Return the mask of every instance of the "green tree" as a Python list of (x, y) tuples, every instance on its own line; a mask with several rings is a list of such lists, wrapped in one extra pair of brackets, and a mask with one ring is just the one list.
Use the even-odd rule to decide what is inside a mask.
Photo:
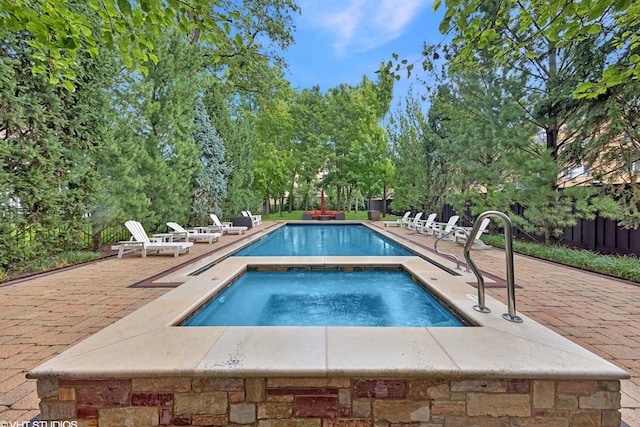
[(196, 143), (200, 148), (202, 153), (200, 158), (203, 166), (196, 180), (195, 198), (193, 207), (194, 223), (204, 224), (209, 221), (209, 214), (214, 213), (221, 215), (221, 204), (227, 195), (227, 178), (230, 171), (226, 163), (224, 144), (212, 123), (202, 101), (198, 100), (196, 104), (195, 112), (193, 137)]
[(227, 218), (240, 215), (240, 212), (254, 206), (259, 206), (261, 197), (254, 189), (254, 170), (258, 149), (256, 132), (251, 120), (243, 110), (237, 107), (225, 97), (225, 91), (220, 82), (214, 81), (205, 87), (203, 101), (213, 124), (225, 145), (225, 159), (230, 171), (227, 182), (227, 198), (221, 202), (222, 215)]
[(503, 79), (489, 69), (481, 74), (455, 74), (450, 85), (440, 87), (437, 96), (433, 97), (429, 116), (437, 117), (436, 127), (442, 139), (438, 149), (440, 155), (448, 160), (447, 174), (451, 182), (446, 200), (462, 211), (469, 201), (473, 205), (472, 212), (477, 214), (485, 210), (511, 211), (511, 206), (516, 203), (525, 207), (524, 216), (511, 215), (514, 221), (526, 231), (543, 234), (548, 242), (562, 235), (565, 227), (575, 225), (577, 217), (591, 218), (597, 208), (592, 190), (583, 188), (560, 191), (557, 187), (559, 168), (550, 155), (544, 136), (538, 140), (535, 127), (528, 120), (526, 113), (515, 99), (526, 90), (523, 81)]
[[(319, 86), (315, 86), (311, 89), (305, 89), (295, 95), (291, 110), (291, 114), (294, 125), (293, 134), (295, 163), (298, 167), (297, 171), (298, 177), (298, 191), (301, 196), (303, 209), (308, 210), (316, 206), (311, 206), (313, 195), (317, 192), (316, 184), (319, 175), (326, 166), (329, 148), (327, 144), (327, 99), (320, 91)], [(293, 197), (290, 197), (290, 208), (293, 208)]]
[[(552, 236), (559, 232), (563, 223), (570, 224), (572, 216), (577, 215), (576, 207), (581, 206), (583, 215), (592, 216), (592, 196), (587, 197), (584, 190), (577, 192), (587, 199), (581, 200), (557, 194), (560, 172), (577, 160), (569, 158), (568, 153), (606, 151), (612, 148), (601, 144), (587, 150), (576, 150), (576, 145), (595, 145), (588, 139), (575, 139), (583, 126), (591, 126), (583, 119), (590, 114), (585, 110), (592, 102), (575, 96), (585, 96), (588, 86), (584, 82), (595, 83), (590, 87), (595, 90), (589, 97), (600, 95), (608, 98), (613, 87), (621, 87), (620, 92), (629, 90), (625, 78), (615, 82), (613, 78), (600, 79), (607, 75), (612, 59), (621, 59), (620, 66), (633, 55), (626, 46), (621, 46), (616, 39), (623, 30), (616, 16), (630, 5), (620, 1), (615, 7), (611, 3), (599, 2), (595, 5), (574, 1), (561, 10), (559, 2), (498, 2), (455, 1), (447, 3), (448, 10), (441, 29), (451, 33), (453, 47), (426, 46), (424, 68), (433, 72), (440, 52), (446, 60), (444, 77), (456, 80), (458, 75), (474, 75), (480, 70), (495, 70), (496, 82), (509, 92), (515, 88), (511, 82), (519, 82), (517, 87), (527, 87), (524, 91), (515, 91), (509, 95), (526, 115), (526, 120), (541, 130), (536, 136), (543, 134), (549, 165), (541, 159), (536, 177), (547, 176), (543, 184), (536, 182), (539, 189), (549, 189), (550, 193), (530, 205), (535, 205), (537, 222), (547, 215), (543, 229)], [(558, 207), (561, 200), (566, 202), (562, 211), (564, 216), (560, 216)], [(610, 203), (602, 203), (609, 211), (607, 215), (614, 214)], [(583, 20), (569, 20), (576, 12)], [(555, 9), (560, 11), (557, 15), (549, 13)], [(599, 128), (608, 128), (603, 121)]]
[(75, 61), (76, 91), (70, 92), (49, 84), (44, 76), (32, 74), (29, 67), (31, 63), (31, 51), (26, 34), (8, 32), (6, 27), (1, 27), (0, 58), (0, 147), (0, 210), (3, 220), (0, 226), (0, 263), (6, 268), (22, 261), (84, 246), (84, 227), (87, 223), (87, 214), (98, 186), (97, 165), (92, 153), (101, 149), (103, 132), (108, 128), (106, 113), (109, 103), (108, 89), (115, 71), (113, 62), (105, 56), (90, 57), (80, 53)]
[(393, 85), (393, 81), (388, 74), (381, 73), (376, 83), (364, 76), (361, 82), (355, 87), (344, 84), (330, 90), (328, 94), (328, 110), (327, 119), (333, 126), (327, 131), (332, 149), (329, 159), (329, 174), (325, 180), (335, 186), (339, 209), (351, 211), (355, 203), (357, 209), (359, 191), (363, 189), (369, 198), (382, 194), (388, 153), (386, 135), (380, 123), (389, 109)]
[(581, 110), (570, 127), (575, 130), (572, 136), (576, 143), (567, 147), (564, 156), (569, 166), (586, 165), (589, 171), (589, 178), (585, 183), (601, 188), (604, 194), (610, 196), (616, 203), (606, 197), (600, 197), (598, 201), (600, 214), (611, 219), (618, 219), (621, 226), (629, 228), (637, 228), (640, 224), (640, 132), (637, 125), (640, 120), (640, 84), (632, 83), (625, 85), (619, 85), (609, 90), (609, 95), (590, 100)]
[(273, 99), (266, 102), (259, 111), (256, 118), (256, 127), (258, 138), (258, 155), (255, 170), (256, 180), (254, 184), (263, 195), (263, 201), (266, 205), (266, 212), (268, 216), (270, 209), (270, 202), (272, 198), (280, 201), (280, 213), (282, 210), (285, 192), (292, 190), (295, 178), (297, 165), (294, 161), (293, 128), (290, 103), (292, 96), (292, 91), (286, 86), (283, 90), (277, 92)]
[(450, 181), (450, 190), (447, 199), (459, 208), (463, 207), (467, 201), (472, 200), (477, 210), (508, 208), (508, 201), (501, 196), (508, 189), (518, 186), (523, 175), (528, 175), (534, 171), (522, 168), (522, 158), (549, 156), (543, 146), (539, 146), (533, 136), (535, 129), (526, 119), (524, 112), (513, 99), (512, 95), (522, 91), (522, 83), (500, 80), (492, 71), (488, 70), (482, 74), (457, 74), (451, 78), (451, 84), (439, 86), (436, 96), (431, 97), (430, 120), (440, 137), (438, 147), (438, 155), (448, 159), (446, 173)]
[(426, 210), (434, 212), (438, 212), (442, 207), (449, 183), (448, 174), (444, 171), (445, 162), (442, 156), (438, 154), (437, 120), (433, 117), (435, 130), (430, 127), (428, 118), (422, 110), (420, 101), (415, 97), (414, 92), (410, 90), (399, 106), (390, 113), (386, 127), (392, 149), (392, 160), (395, 170), (394, 196), (391, 206), (394, 211), (401, 212), (408, 210)]
[(75, 77), (74, 63), (80, 53), (85, 52), (94, 57), (105, 47), (122, 60), (125, 66), (135, 69), (144, 76), (148, 71), (149, 62), (158, 63), (158, 55), (154, 48), (157, 37), (164, 32), (177, 30), (192, 40), (223, 47), (216, 51), (211, 51), (211, 63), (216, 63), (234, 47), (251, 47), (257, 44), (257, 38), (262, 33), (239, 31), (235, 23), (253, 21), (258, 26), (268, 29), (270, 39), (285, 48), (292, 40), (289, 30), (291, 14), (300, 11), (293, 0), (272, 0), (264, 2), (245, 1), (241, 2), (210, 0), (169, 1), (155, 0), (136, 1), (132, 0), (91, 0), (87, 3), (95, 12), (101, 23), (99, 32), (94, 28), (78, 3), (61, 0), (41, 0), (29, 2), (8, 0), (0, 0), (0, 26), (15, 34), (22, 32), (28, 34), (27, 41), (33, 54), (33, 63), (29, 66), (35, 74), (48, 74), (50, 83), (61, 83), (69, 89), (73, 88)]
[[(535, 58), (538, 54), (537, 44), (544, 40), (551, 49), (565, 49), (574, 44), (596, 36), (602, 41), (592, 53), (606, 54), (604, 66), (596, 75), (580, 76), (579, 84), (573, 88), (576, 95), (595, 98), (616, 85), (631, 83), (640, 77), (638, 44), (640, 40), (640, 3), (627, 0), (614, 1), (608, 0), (581, 1), (545, 0), (486, 2), (478, 0), (455, 0), (446, 2), (447, 9), (439, 29), (443, 33), (453, 33), (453, 42), (461, 48), (453, 61), (456, 67), (468, 69), (478, 64), (477, 49), (486, 49), (495, 62), (506, 64), (521, 56)], [(434, 51), (430, 47), (425, 53), (429, 58)], [(438, 0), (434, 5), (434, 10), (439, 8), (442, 3)]]
[(156, 40), (155, 44), (159, 59), (158, 64), (150, 67), (148, 76), (144, 77), (134, 72), (124, 72), (114, 86), (115, 90), (113, 118), (113, 145), (103, 154), (109, 154), (113, 160), (105, 159), (105, 167), (101, 172), (108, 177), (118, 177), (97, 207), (108, 206), (112, 216), (107, 219), (108, 223), (134, 218), (139, 220), (152, 230), (170, 221), (187, 223), (194, 197), (195, 179), (201, 168), (200, 151), (192, 138), (194, 110), (199, 90), (197, 78), (198, 62), (198, 46), (186, 42), (179, 34), (173, 33)]

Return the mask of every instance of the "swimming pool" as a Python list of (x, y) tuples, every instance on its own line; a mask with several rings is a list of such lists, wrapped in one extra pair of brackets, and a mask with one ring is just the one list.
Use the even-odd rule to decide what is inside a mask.
[(428, 292), (403, 271), (248, 271), (186, 321), (183, 326), (378, 326), (382, 327), (397, 326), (415, 327), (426, 326), (464, 326), (460, 319), (441, 304), (432, 294)]
[(317, 225), (287, 224), (247, 247), (237, 252), (234, 256), (410, 256), (415, 255), (398, 244), (388, 239), (363, 225), (343, 225), (335, 224)]
[[(487, 295), (490, 313), (480, 313), (472, 309), (477, 291), (468, 284), (474, 280), (472, 274), (451, 275), (420, 256), (421, 247), (405, 240), (401, 243), (419, 256), (385, 257), (322, 256), (306, 257), (233, 257), (236, 251), (264, 235), (265, 227), (245, 237), (226, 237), (237, 240), (200, 262), (210, 267), (199, 276), (188, 276), (194, 267), (165, 276), (169, 283), (183, 277), (185, 283), (32, 370), (27, 377), (37, 380), (42, 420), (77, 420), (84, 425), (264, 425), (418, 425), (485, 425), (492, 422), (508, 425), (594, 425), (619, 425), (620, 380), (629, 374), (528, 318), (521, 325), (505, 321), (501, 315), (508, 307)], [(322, 269), (336, 264), (348, 268), (400, 267), (418, 282), (425, 284), (476, 327), (372, 327), (220, 326), (182, 327), (180, 322), (228, 284), (251, 269), (279, 270), (284, 266)], [(391, 237), (407, 233), (380, 230)]]

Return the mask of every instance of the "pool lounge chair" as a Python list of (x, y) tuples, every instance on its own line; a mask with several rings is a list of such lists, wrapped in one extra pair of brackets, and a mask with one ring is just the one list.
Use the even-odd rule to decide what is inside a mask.
[(459, 219), (459, 215), (454, 215), (449, 218), (448, 223), (442, 223), (436, 222), (433, 226), (433, 231), (435, 235), (439, 238), (446, 236), (443, 240), (449, 240), (453, 241), (455, 240), (454, 236), (452, 232), (455, 225)]
[(222, 232), (210, 232), (208, 227), (200, 227), (195, 229), (189, 230), (185, 229), (180, 225), (174, 222), (167, 222), (166, 225), (175, 231), (171, 234), (175, 234), (174, 240), (179, 239), (196, 242), (201, 241), (206, 241), (210, 244), (218, 241), (219, 237), (222, 236)]
[[(485, 244), (480, 238), (486, 231), (490, 222), (490, 218), (485, 218), (482, 222), (479, 228), (475, 239), (472, 248), (477, 249), (487, 249), (492, 247)], [(457, 243), (466, 244), (468, 237), (468, 233), (470, 233), (473, 227), (456, 227), (454, 235), (455, 241)]]
[(173, 250), (174, 257), (178, 257), (181, 251), (189, 252), (189, 248), (194, 244), (191, 242), (167, 242), (160, 238), (149, 238), (141, 223), (133, 220), (125, 221), (125, 226), (132, 236), (131, 241), (121, 241), (117, 245), (111, 246), (112, 250), (118, 250), (118, 258), (122, 257), (125, 251), (135, 251), (140, 250), (144, 259), (146, 257), (147, 251), (152, 250), (159, 252), (162, 250)]
[(406, 228), (412, 230), (416, 231), (417, 229), (416, 230), (417, 225), (421, 219), (423, 214), (423, 212), (418, 212), (413, 218), (409, 218), (407, 221)]
[(260, 225), (262, 222), (262, 215), (254, 215), (249, 211), (247, 211), (249, 217), (253, 219), (252, 220), (255, 224), (256, 225)]
[(233, 223), (227, 222), (222, 223), (219, 219), (216, 214), (212, 213), (210, 216), (212, 220), (214, 225), (209, 227), (210, 229), (222, 232), (222, 233), (227, 234), (235, 233), (240, 235), (249, 228), (245, 226), (233, 226)]
[(262, 222), (262, 216), (260, 215), (254, 215), (249, 211), (242, 211), (242, 215), (251, 219), (252, 223), (252, 224), (254, 227), (261, 224)]
[(406, 222), (409, 217), (411, 213), (411, 211), (407, 211), (402, 218), (397, 219), (394, 221), (383, 221), (384, 226), (386, 227), (397, 226), (401, 226)]
[(420, 220), (416, 225), (416, 230), (420, 233), (422, 234), (433, 235), (433, 225), (436, 217), (436, 213), (433, 213), (428, 216), (426, 220)]

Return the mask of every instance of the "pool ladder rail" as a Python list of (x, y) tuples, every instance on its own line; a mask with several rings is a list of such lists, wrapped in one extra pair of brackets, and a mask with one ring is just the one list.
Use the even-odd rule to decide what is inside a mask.
[[(461, 262), (459, 258), (453, 254), (449, 253), (443, 252), (438, 248), (438, 243), (442, 240), (450, 236), (455, 233), (457, 229), (453, 228), (452, 230), (441, 236), (435, 240), (434, 244), (434, 248), (435, 252), (439, 254), (450, 258), (456, 262), (456, 270), (461, 270)], [(471, 272), (467, 264), (465, 272)], [(468, 238), (468, 232), (465, 230), (463, 230), (467, 236)]]
[(515, 288), (513, 254), (512, 227), (512, 223), (509, 217), (504, 213), (497, 211), (486, 211), (478, 216), (464, 246), (464, 254), (468, 267), (470, 267), (477, 279), (478, 283), (477, 287), (478, 291), (478, 304), (473, 306), (475, 310), (482, 313), (488, 313), (491, 311), (485, 304), (485, 291), (484, 280), (479, 270), (471, 258), (470, 252), (475, 240), (482, 222), (486, 217), (499, 217), (505, 222), (505, 246), (507, 277), (507, 290), (508, 312), (501, 316), (506, 320), (517, 323), (522, 323), (523, 319), (516, 314)]

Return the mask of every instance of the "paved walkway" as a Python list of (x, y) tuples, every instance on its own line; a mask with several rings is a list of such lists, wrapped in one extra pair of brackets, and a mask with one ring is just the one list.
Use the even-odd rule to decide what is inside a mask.
[[(39, 413), (34, 381), (25, 379), (25, 373), (71, 346), (163, 294), (172, 288), (155, 286), (149, 279), (169, 269), (191, 261), (239, 238), (234, 235), (223, 237), (215, 244), (197, 243), (188, 254), (175, 258), (170, 255), (149, 255), (145, 260), (138, 256), (126, 256), (122, 259), (110, 258), (85, 265), (19, 281), (0, 284), (0, 421), (28, 421)], [(629, 427), (640, 427), (640, 285), (614, 279), (523, 256), (515, 255), (517, 310), (628, 371), (633, 377), (622, 384), (622, 419)], [(496, 249), (473, 251), (474, 260), (481, 270), (499, 277), (505, 278), (504, 252)], [(427, 248), (433, 247), (433, 238), (394, 228), (394, 233), (422, 244)], [(439, 248), (462, 257), (462, 246), (443, 242)], [(496, 299), (506, 302), (506, 288), (488, 288), (487, 292)], [(434, 258), (439, 257), (425, 249)]]

